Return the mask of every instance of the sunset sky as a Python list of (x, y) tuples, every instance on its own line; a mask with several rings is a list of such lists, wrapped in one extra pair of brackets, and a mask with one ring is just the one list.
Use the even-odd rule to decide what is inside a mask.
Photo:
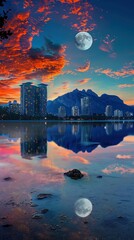
[[(20, 89), (19, 85), (24, 82), (30, 81), (36, 84), (42, 82), (48, 84), (48, 99), (53, 99), (76, 88), (81, 89), (91, 89), (99, 95), (104, 93), (117, 95), (124, 100), (124, 102), (130, 105), (134, 105), (134, 62), (133, 58), (134, 52), (134, 33), (133, 28), (134, 24), (133, 15), (134, 4), (132, 0), (128, 0), (125, 4), (120, 0), (113, 1), (95, 0), (96, 1), (69, 0), (7, 0), (4, 7), (5, 10), (12, 9), (8, 14), (8, 20), (4, 28), (11, 30), (13, 34), (6, 40), (0, 42), (0, 103), (6, 103), (10, 100), (20, 100)], [(79, 50), (75, 45), (75, 35), (80, 31), (87, 31), (93, 36), (93, 45), (89, 50), (83, 51)], [(0, 11), (4, 10), (1, 6)]]

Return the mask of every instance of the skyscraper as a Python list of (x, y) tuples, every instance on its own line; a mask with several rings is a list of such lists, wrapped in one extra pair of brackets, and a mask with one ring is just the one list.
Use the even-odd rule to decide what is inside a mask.
[(108, 117), (112, 117), (113, 115), (113, 109), (111, 105), (107, 105), (105, 111), (105, 115)]
[(21, 114), (23, 115), (30, 116), (34, 116), (45, 117), (47, 114), (47, 85), (45, 84), (40, 84), (37, 86), (32, 85), (31, 81), (26, 83), (23, 83), (21, 86)]
[(77, 106), (73, 106), (72, 109), (72, 116), (79, 116), (79, 107)]
[(21, 86), (21, 113), (22, 115), (33, 116), (35, 115), (35, 91), (36, 87), (34, 85), (33, 86), (31, 82), (26, 82), (28, 83), (23, 83)]
[(39, 84), (37, 88), (36, 86), (35, 97), (35, 114), (36, 116), (45, 117), (47, 114), (47, 85), (45, 84)]
[(89, 109), (90, 111), (89, 106), (89, 97), (85, 97), (81, 99), (81, 115), (89, 115)]

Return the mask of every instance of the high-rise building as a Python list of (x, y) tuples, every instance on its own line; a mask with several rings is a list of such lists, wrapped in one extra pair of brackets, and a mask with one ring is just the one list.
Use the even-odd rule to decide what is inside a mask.
[(35, 100), (35, 115), (38, 116), (45, 117), (47, 114), (47, 85), (45, 84), (39, 84), (38, 87), (36, 87), (35, 95), (36, 93)]
[(113, 115), (113, 109), (111, 105), (107, 105), (105, 111), (105, 115), (108, 117), (112, 117)]
[(79, 116), (79, 107), (77, 106), (73, 106), (72, 109), (72, 116)]
[(26, 82), (28, 83), (23, 83), (21, 86), (21, 113), (22, 115), (33, 116), (35, 115), (35, 89), (36, 87), (32, 85), (32, 83), (30, 82)]
[(114, 112), (114, 117), (119, 117), (119, 118), (123, 117), (123, 111), (122, 111), (118, 109), (117, 108)]
[(63, 118), (66, 117), (66, 110), (64, 106), (60, 106), (58, 109), (58, 116)]
[(90, 113), (89, 101), (89, 97), (85, 97), (81, 99), (81, 115), (89, 115)]
[(9, 101), (8, 104), (9, 111), (10, 113), (14, 113), (19, 114), (20, 112), (20, 105), (15, 99), (13, 102)]
[(21, 86), (21, 114), (23, 115), (30, 116), (34, 116), (45, 117), (47, 114), (47, 85), (45, 84), (39, 84), (38, 86), (32, 85), (31, 81), (26, 83), (23, 83)]

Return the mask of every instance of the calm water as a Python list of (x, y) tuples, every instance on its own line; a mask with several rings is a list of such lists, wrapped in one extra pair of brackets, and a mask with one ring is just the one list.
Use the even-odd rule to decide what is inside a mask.
[[(101, 239), (107, 240), (114, 239), (129, 240), (134, 239), (134, 135), (134, 123), (98, 124), (72, 124), (58, 123), (54, 124), (36, 123), (23, 123), (19, 124), (15, 123), (0, 123), (0, 143), (1, 147), (0, 152), (0, 240), (45, 240), (50, 239), (63, 240), (86, 240), (90, 239), (94, 240)], [(84, 197), (90, 199), (93, 205), (93, 211), (87, 218), (80, 218), (75, 214), (74, 205), (77, 200)], [(65, 171), (76, 168), (84, 172), (84, 177), (77, 181), (63, 176)], [(43, 215), (42, 219), (32, 219), (33, 213), (40, 213), (43, 208), (48, 209), (47, 213)], [(38, 193), (51, 193), (53, 197), (42, 200), (37, 200)], [(12, 177), (8, 182), (3, 179), (7, 177)], [(97, 178), (98, 175), (102, 175), (102, 178)], [(12, 226), (6, 226), (8, 224)]]

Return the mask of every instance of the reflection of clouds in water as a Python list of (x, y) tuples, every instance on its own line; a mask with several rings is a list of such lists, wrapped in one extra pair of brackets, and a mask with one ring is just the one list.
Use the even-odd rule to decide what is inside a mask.
[(5, 167), (11, 165), (8, 163), (0, 163), (0, 167)]
[(134, 174), (134, 168), (130, 167), (127, 167), (122, 165), (114, 164), (115, 165), (111, 165), (101, 171), (106, 174), (117, 173), (124, 174), (129, 173), (130, 174)]
[(129, 142), (134, 143), (134, 136), (126, 136), (124, 139), (125, 142), (128, 142), (131, 143)]
[(133, 159), (134, 157), (134, 155), (123, 155), (119, 154), (115, 157), (118, 159)]

